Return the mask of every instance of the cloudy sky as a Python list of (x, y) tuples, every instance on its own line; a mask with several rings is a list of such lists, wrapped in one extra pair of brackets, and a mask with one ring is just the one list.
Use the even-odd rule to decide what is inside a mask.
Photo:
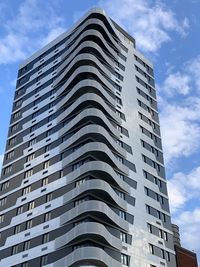
[(194, 0), (114, 0), (75, 0), (71, 1), (59, 0), (9, 0), (5, 1), (0, 0), (0, 112), (0, 161), (2, 161), (15, 86), (17, 69), (21, 61), (66, 30), (85, 12), (93, 6), (99, 6), (104, 8), (108, 14), (136, 38), (137, 48), (153, 61), (154, 65), (158, 93), (160, 116), (167, 175), (169, 182), (168, 186), (173, 222), (178, 223), (181, 229), (182, 243), (185, 247), (195, 251), (200, 255), (200, 244), (199, 240), (200, 232), (200, 159), (199, 155), (200, 147), (200, 48), (199, 44), (200, 38), (200, 0)]

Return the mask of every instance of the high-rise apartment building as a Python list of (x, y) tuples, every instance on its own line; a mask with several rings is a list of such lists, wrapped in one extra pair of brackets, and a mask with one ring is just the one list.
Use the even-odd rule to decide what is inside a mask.
[(175, 256), (166, 184), (154, 79), (152, 63), (136, 50), (134, 38), (113, 21), (100, 9), (93, 9), (86, 14), (71, 30), (63, 34), (29, 58), (20, 66), (1, 177), (0, 187), (0, 267), (7, 267), (60, 267), (77, 266), (120, 267), (124, 266), (137, 267), (175, 267)]

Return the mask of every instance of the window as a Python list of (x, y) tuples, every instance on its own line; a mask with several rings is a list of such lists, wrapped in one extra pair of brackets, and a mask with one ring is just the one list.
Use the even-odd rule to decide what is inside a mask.
[(149, 189), (146, 187), (144, 187), (145, 193), (148, 197), (149, 195)]
[(23, 249), (24, 251), (30, 249), (30, 240), (26, 241), (25, 240)]
[(123, 163), (123, 158), (117, 155), (116, 156), (117, 160), (121, 163)]
[(128, 256), (124, 254), (121, 254), (121, 263), (124, 265), (128, 266)]
[(49, 104), (49, 109), (55, 106), (55, 102), (54, 101), (50, 103)]
[(43, 179), (42, 180), (42, 186), (44, 186), (48, 185), (48, 177), (47, 177)]
[(4, 221), (4, 214), (0, 215), (0, 223), (3, 223)]
[(19, 100), (15, 102), (15, 107), (19, 107), (22, 103), (22, 99)]
[(26, 262), (21, 264), (23, 265), (20, 267), (28, 267), (28, 262)]
[(121, 147), (123, 147), (123, 142), (119, 140), (116, 140), (117, 144)]
[(43, 244), (49, 242), (50, 237), (49, 233), (45, 234), (43, 236)]
[(65, 175), (64, 174), (62, 169), (59, 173), (59, 178), (61, 178)]
[(32, 227), (33, 223), (33, 222), (34, 221), (30, 220), (26, 222), (26, 229), (30, 229)]
[(50, 91), (50, 95), (52, 95), (56, 93), (56, 89), (55, 88)]
[(21, 206), (17, 208), (17, 215), (19, 215), (23, 213), (23, 206)]
[(51, 220), (51, 212), (49, 212), (45, 214), (44, 219), (45, 222)]
[(159, 196), (161, 205), (162, 204), (164, 204), (164, 197), (160, 195)]
[(82, 165), (84, 164), (83, 161), (80, 161), (72, 165), (72, 169), (73, 171), (77, 169)]
[(16, 141), (16, 136), (10, 139), (9, 138), (9, 142), (8, 140), (9, 145), (13, 145)]
[(3, 183), (2, 182), (1, 191), (8, 189), (6, 188), (9, 188), (9, 181), (7, 181)]
[(123, 242), (127, 243), (127, 234), (123, 232), (120, 232), (120, 240)]
[(161, 212), (158, 210), (156, 210), (156, 217), (159, 219), (161, 219)]
[(165, 252), (162, 248), (161, 250), (161, 256), (164, 260), (165, 258)]
[(19, 253), (18, 252), (18, 245), (16, 245), (12, 247), (12, 255)]
[(28, 162), (34, 159), (35, 157), (35, 153), (31, 153), (33, 154), (28, 155), (26, 159), (26, 162)]
[(21, 113), (21, 111), (19, 111), (13, 114), (13, 118), (14, 120), (20, 117)]
[(30, 140), (28, 144), (29, 147), (35, 144), (36, 142), (36, 138), (35, 138), (31, 140)]
[(24, 177), (25, 178), (27, 178), (33, 175), (33, 169), (29, 169), (29, 170), (25, 172)]
[(148, 223), (147, 224), (148, 232), (151, 233), (152, 233), (152, 225)]
[(164, 231), (163, 233), (163, 237), (165, 241), (168, 241), (168, 233)]
[(54, 115), (50, 115), (48, 118), (48, 122), (50, 122), (54, 119)]
[(14, 150), (13, 150), (8, 153), (7, 154), (6, 158), (7, 160), (12, 158), (14, 155)]
[[(22, 77), (21, 80), (20, 78), (18, 82), (19, 84), (19, 85), (24, 83), (26, 80), (26, 76)], [(20, 88), (19, 90), (21, 90)]]
[(122, 192), (117, 190), (116, 192), (119, 197), (123, 199), (125, 199), (125, 194)]
[(29, 203), (28, 206), (28, 210), (34, 209), (35, 205), (35, 202), (33, 201)]
[(146, 179), (148, 178), (147, 172), (144, 170), (143, 169), (143, 174)]
[(154, 248), (152, 244), (149, 244), (149, 251), (153, 256), (154, 252)]
[(120, 118), (121, 116), (121, 112), (117, 110), (116, 109), (116, 113)]
[(39, 110), (37, 111), (36, 112), (32, 114), (32, 119), (36, 118), (40, 113)]
[(146, 209), (148, 214), (151, 214), (151, 210), (150, 206), (146, 205)]
[(154, 197), (156, 200), (157, 201), (159, 202), (159, 195), (160, 194), (156, 193), (155, 192)]
[(38, 71), (42, 69), (45, 65), (44, 63), (39, 66), (38, 67)]
[(144, 155), (142, 155), (142, 158), (145, 163), (146, 163), (146, 156)]
[(18, 226), (15, 226), (14, 230), (14, 234), (18, 234), (21, 230), (21, 225), (16, 225)]
[(84, 198), (80, 199), (79, 199), (74, 202), (75, 207), (76, 206), (84, 202), (85, 201), (87, 200)]
[(43, 266), (47, 264), (48, 262), (48, 256), (46, 255), (41, 257), (41, 262), (40, 266)]
[(166, 252), (166, 260), (169, 261), (170, 261), (170, 254), (167, 250)]
[(125, 220), (126, 218), (126, 213), (123, 211), (119, 210), (119, 216), (123, 219)]
[(49, 151), (50, 151), (50, 145), (46, 145), (48, 146), (45, 146), (45, 153)]
[(23, 195), (27, 194), (31, 192), (31, 186), (29, 186), (23, 189), (23, 194), (21, 195)]
[(73, 251), (82, 247), (84, 247), (84, 244), (76, 244), (78, 245), (73, 245), (72, 250), (73, 248)]
[(47, 169), (49, 167), (50, 163), (49, 159), (48, 161), (44, 162), (43, 165), (43, 169)]
[(38, 124), (36, 124), (31, 127), (30, 128), (30, 132), (33, 132), (38, 129)]
[(17, 123), (11, 127), (11, 132), (13, 132), (17, 130), (19, 126), (19, 124)]
[(166, 215), (163, 213), (161, 213), (161, 220), (164, 222), (166, 222)]
[(118, 125), (116, 125), (117, 130), (121, 133), (122, 133), (122, 127)]
[(52, 200), (53, 199), (53, 195), (54, 194), (50, 193), (46, 195), (46, 202), (48, 202)]
[(86, 180), (84, 177), (83, 179), (76, 181), (75, 185), (76, 187), (84, 183)]
[(116, 100), (117, 104), (123, 105), (122, 104), (122, 100), (120, 98), (116, 97)]
[(120, 93), (122, 89), (121, 86), (116, 83), (115, 82), (114, 86)]
[(48, 136), (52, 135), (52, 128), (50, 131), (49, 129), (46, 133), (46, 137), (50, 137)]
[(4, 168), (4, 175), (9, 174), (12, 170), (12, 165), (7, 166), (9, 167)]
[(122, 75), (121, 75), (117, 72), (114, 73), (114, 74), (116, 78), (120, 79), (121, 81), (122, 79)]
[(35, 106), (41, 102), (41, 98), (37, 98), (33, 103), (34, 107)]
[(159, 229), (158, 232), (160, 238), (163, 238), (163, 233), (161, 229)]
[(7, 198), (7, 197), (0, 199), (0, 207), (4, 206), (5, 204), (6, 206)]

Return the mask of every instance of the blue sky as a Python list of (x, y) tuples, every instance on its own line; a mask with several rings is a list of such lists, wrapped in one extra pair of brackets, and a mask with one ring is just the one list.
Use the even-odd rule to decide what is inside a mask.
[(85, 12), (93, 6), (99, 6), (104, 8), (110, 16), (136, 38), (136, 47), (154, 62), (160, 113), (160, 117), (167, 176), (169, 180), (168, 188), (173, 221), (179, 224), (182, 235), (182, 244), (186, 247), (195, 251), (200, 255), (200, 244), (199, 240), (200, 232), (200, 160), (199, 156), (200, 146), (200, 52), (199, 43), (200, 21), (199, 17), (200, 9), (200, 0), (170, 0), (166, 1), (142, 0), (75, 0), (71, 1), (59, 0), (9, 0), (5, 1), (0, 0), (0, 89), (0, 159), (2, 160), (13, 98), (18, 65), (25, 58), (66, 30)]

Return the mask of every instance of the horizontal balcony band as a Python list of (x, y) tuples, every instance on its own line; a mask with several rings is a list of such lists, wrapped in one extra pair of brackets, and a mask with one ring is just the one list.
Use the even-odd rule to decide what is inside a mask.
[(117, 160), (113, 153), (112, 153), (108, 147), (108, 146), (103, 143), (97, 142), (91, 142), (93, 143), (88, 143), (82, 146), (68, 156), (66, 158), (62, 159), (62, 165), (65, 166), (71, 164), (84, 156), (85, 156), (85, 154), (91, 155), (95, 154), (102, 157), (102, 161), (109, 159), (115, 167), (117, 169), (126, 175), (130, 174), (129, 173), (129, 168), (127, 167)]
[[(78, 75), (85, 74), (83, 75), (89, 74), (93, 75), (95, 78), (95, 80), (99, 80), (98, 79), (108, 88), (114, 93), (115, 91), (114, 84), (113, 86), (114, 82), (111, 78), (111, 73), (109, 77), (106, 73), (106, 75), (107, 79), (102, 75), (103, 71), (101, 72), (98, 68), (93, 66), (86, 65), (84, 66), (80, 66), (75, 69), (68, 79), (64, 79), (65, 75), (67, 75), (67, 71), (65, 71), (59, 76), (56, 79), (53, 83), (53, 87), (56, 88), (58, 85), (61, 86), (65, 83), (65, 89), (68, 88), (70, 89), (72, 83), (76, 78)], [(84, 79), (81, 80), (87, 79), (87, 77), (86, 75)], [(105, 75), (106, 72), (104, 72)]]
[[(110, 108), (100, 96), (94, 93), (85, 93), (74, 101), (71, 105), (64, 110), (57, 118), (58, 121), (62, 121), (63, 120), (72, 114), (74, 110), (78, 108), (78, 106), (79, 106), (85, 102), (85, 103), (90, 102), (94, 102), (94, 104), (92, 105), (94, 105), (96, 101), (96, 105), (101, 105), (102, 109), (104, 110), (103, 113), (112, 120), (116, 122), (115, 123), (121, 124), (121, 120), (119, 116)], [(67, 102), (65, 102), (65, 99), (63, 99), (62, 104), (63, 105), (67, 104)], [(62, 108), (61, 104), (58, 108)]]
[(109, 267), (113, 266), (118, 267), (122, 267), (122, 263), (114, 259), (110, 256), (103, 250), (101, 248), (95, 247), (83, 247), (75, 250), (71, 253), (65, 257), (51, 264), (45, 265), (45, 267), (61, 267), (66, 266), (64, 267), (80, 266), (76, 264), (87, 264), (96, 266), (95, 265), (95, 264), (99, 265), (103, 267)]
[(55, 248), (56, 250), (62, 247), (67, 245), (75, 239), (77, 239), (82, 236), (87, 235), (91, 235), (91, 234), (96, 236), (96, 240), (99, 237), (105, 239), (106, 243), (107, 243), (114, 248), (120, 251), (122, 250), (122, 244), (120, 239), (114, 236), (108, 231), (104, 225), (96, 222), (85, 222), (87, 223), (82, 223), (78, 225), (77, 225), (68, 232), (62, 236), (59, 237), (55, 239)]
[(89, 200), (91, 201), (86, 201), (81, 203), (77, 206), (71, 209), (60, 216), (60, 224), (63, 225), (86, 213), (89, 213), (90, 215), (93, 213), (100, 213), (105, 216), (110, 220), (118, 227), (122, 229), (127, 232), (128, 232), (129, 226), (128, 222), (124, 220), (115, 213), (108, 205), (101, 201), (93, 200)]
[[(96, 18), (94, 19), (90, 18), (92, 19), (87, 19), (76, 31), (75, 33), (71, 35), (71, 37), (67, 40), (65, 44), (68, 47), (72, 47), (70, 46), (74, 45), (74, 40), (75, 40), (81, 36), (87, 29), (90, 25), (93, 25), (93, 29), (95, 28), (94, 25), (101, 27), (104, 32), (109, 39), (110, 41), (108, 45), (108, 42), (101, 33), (100, 31), (94, 30), (100, 33), (98, 34), (101, 34), (101, 38), (104, 39), (107, 44), (110, 48), (111, 52), (112, 55), (114, 51), (113, 47), (114, 48), (119, 51), (121, 51), (121, 48), (119, 44), (115, 41), (113, 37), (107, 29), (104, 23), (100, 20)], [(113, 44), (110, 46), (111, 42)]]
[[(90, 120), (93, 118), (101, 119), (99, 120), (102, 121), (102, 125), (106, 125), (106, 126), (109, 130), (115, 137), (119, 139), (120, 138), (120, 134), (119, 132), (108, 119), (102, 111), (98, 109), (94, 108), (88, 108), (82, 111), (74, 118), (68, 122), (67, 123), (63, 128), (58, 131), (58, 135), (61, 136), (73, 129), (81, 120), (86, 120), (86, 118), (88, 122)], [(42, 127), (41, 130), (43, 130)]]
[(100, 179), (92, 179), (84, 182), (80, 185), (71, 190), (65, 194), (63, 196), (63, 204), (65, 204), (75, 199), (81, 195), (90, 194), (94, 193), (95, 196), (95, 192), (100, 191), (100, 194), (104, 195), (106, 201), (106, 195), (109, 196), (113, 203), (117, 206), (124, 210), (127, 210), (127, 205), (126, 201), (119, 197), (113, 189), (107, 182)]
[[(80, 95), (85, 93), (86, 89), (87, 89), (93, 92), (98, 92), (98, 94), (102, 96), (103, 99), (107, 101), (114, 107), (116, 103), (114, 93), (113, 96), (107, 92), (105, 88), (97, 81), (89, 79), (85, 79), (85, 80), (79, 82), (68, 92), (63, 101), (69, 101), (75, 97), (73, 96), (77, 93), (79, 97)], [(65, 92), (65, 83), (56, 93), (57, 98), (62, 94)], [(62, 105), (59, 101), (57, 104), (57, 109)]]
[(105, 129), (105, 128), (99, 125), (95, 125), (93, 124), (91, 125), (87, 125), (83, 127), (71, 137), (69, 138), (65, 141), (59, 146), (61, 152), (62, 151), (71, 146), (79, 140), (85, 138), (85, 136), (91, 137), (91, 138), (96, 136), (94, 135), (100, 135), (102, 136), (102, 142), (105, 142), (104, 140), (106, 139), (106, 143), (107, 142), (111, 145), (113, 150), (120, 154), (121, 156), (126, 157), (126, 150), (119, 146)]
[[(96, 51), (96, 54), (98, 54), (100, 54), (103, 59), (110, 68), (114, 68), (115, 64), (113, 60), (111, 60), (102, 48), (95, 42), (91, 40), (92, 41), (85, 41), (81, 42), (79, 46), (77, 46), (75, 50), (71, 53), (70, 52), (69, 57), (65, 58), (61, 64), (57, 69), (57, 71), (58, 73), (64, 69), (64, 68), (70, 64), (71, 64), (72, 60), (84, 49), (90, 50), (89, 49), (91, 48)], [(99, 57), (96, 55), (97, 58)]]

